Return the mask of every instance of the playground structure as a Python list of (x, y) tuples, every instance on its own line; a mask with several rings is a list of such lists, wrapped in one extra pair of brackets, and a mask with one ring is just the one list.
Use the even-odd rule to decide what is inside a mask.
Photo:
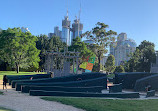
[[(57, 49), (57, 52), (51, 51), (46, 51), (45, 69), (46, 72), (48, 73), (52, 72), (54, 73), (54, 77), (58, 77), (70, 75), (70, 73), (73, 74), (78, 74), (78, 68), (79, 56), (80, 52), (75, 52), (75, 49), (72, 53), (72, 51), (67, 51), (69, 50), (65, 48), (64, 51), (65, 52), (59, 52)], [(73, 68), (72, 73), (70, 70), (71, 62), (73, 66)]]

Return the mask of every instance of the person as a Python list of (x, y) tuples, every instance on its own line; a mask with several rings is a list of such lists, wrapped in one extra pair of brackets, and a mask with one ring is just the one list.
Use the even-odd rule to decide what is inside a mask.
[(51, 76), (52, 79), (54, 76), (54, 72), (50, 72)]
[(147, 85), (146, 90), (147, 92), (151, 90), (151, 85)]
[(32, 80), (34, 78), (32, 77), (29, 79)]
[(6, 90), (7, 92), (7, 85), (6, 87), (7, 81), (7, 76), (5, 74), (3, 77), (3, 91), (5, 86)]

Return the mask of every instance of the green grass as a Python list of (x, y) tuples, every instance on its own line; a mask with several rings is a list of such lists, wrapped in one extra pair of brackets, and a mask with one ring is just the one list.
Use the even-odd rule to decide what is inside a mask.
[(12, 110), (8, 109), (1, 107), (0, 106), (0, 111), (14, 111)]
[(37, 74), (44, 74), (44, 72), (36, 73), (38, 72), (22, 72), (16, 73), (16, 71), (0, 71), (0, 80), (4, 79), (3, 78), (3, 75), (24, 75)]
[(42, 97), (41, 99), (52, 101), (55, 101), (60, 102), (67, 105), (71, 105), (75, 107), (83, 109), (87, 111), (158, 111), (158, 100), (123, 100), (113, 99), (115, 100), (109, 99), (105, 99), (89, 98), (72, 98), (56, 97)]

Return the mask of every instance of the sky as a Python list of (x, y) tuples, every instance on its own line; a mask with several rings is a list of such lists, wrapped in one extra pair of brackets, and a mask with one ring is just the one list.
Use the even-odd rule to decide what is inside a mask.
[(143, 40), (146, 40), (155, 43), (156, 47), (155, 49), (158, 50), (158, 34), (157, 36), (158, 28), (158, 0), (0, 0), (0, 28), (4, 29), (16, 27), (28, 27), (30, 31), (33, 35), (47, 34), (54, 31), (54, 26), (59, 26), (60, 31), (62, 28), (62, 20), (66, 14), (67, 8), (69, 12), (69, 18), (72, 24), (75, 18), (75, 16), (79, 16), (80, 5), (81, 3), (81, 13), (80, 18), (83, 25), (83, 32), (89, 31), (95, 27), (96, 22), (102, 22), (110, 26), (108, 30), (116, 31), (119, 35), (119, 33), (123, 32), (127, 33), (127, 37), (135, 40), (138, 46)]

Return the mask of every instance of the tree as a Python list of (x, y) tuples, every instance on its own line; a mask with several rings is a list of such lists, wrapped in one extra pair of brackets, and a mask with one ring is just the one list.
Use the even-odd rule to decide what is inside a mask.
[(81, 53), (79, 54), (81, 55), (79, 55), (81, 59), (80, 58), (80, 62), (82, 62), (82, 58), (84, 58), (88, 56), (94, 56), (95, 54), (90, 50), (89, 50), (84, 42), (82, 42), (80, 37), (75, 37), (77, 38), (73, 39), (72, 45), (69, 47), (69, 51), (74, 51), (74, 50)]
[(3, 30), (1, 34), (0, 32), (0, 58), (4, 61), (11, 65), (11, 66), (16, 68), (18, 74), (19, 72), (19, 68), (23, 68), (28, 69), (26, 68), (33, 67), (38, 68), (39, 64), (37, 63), (40, 61), (39, 57), (40, 49), (39, 51), (36, 47), (36, 43), (37, 39), (34, 35), (33, 37), (30, 32), (23, 33), (20, 28), (12, 28), (14, 29), (8, 28), (7, 30)]
[(146, 72), (150, 72), (151, 64), (151, 63), (155, 63), (156, 59), (155, 49), (153, 48), (155, 48), (155, 44), (151, 42), (145, 40), (142, 42), (141, 43), (138, 47), (139, 51), (140, 49), (140, 53), (139, 66), (138, 64), (139, 71)]
[(98, 59), (98, 71), (99, 73), (100, 69), (101, 58), (103, 55), (103, 54), (107, 53), (108, 50), (106, 49), (110, 44), (110, 43), (115, 41), (115, 37), (114, 37), (117, 33), (111, 30), (107, 31), (106, 29), (110, 26), (103, 24), (105, 23), (100, 23), (99, 21), (96, 25), (96, 27), (95, 27), (90, 31), (85, 32), (82, 36), (82, 37), (86, 37), (86, 38), (94, 41), (95, 42), (94, 47), (95, 47), (94, 50), (95, 48), (94, 52)]
[(115, 57), (112, 55), (110, 55), (110, 57), (109, 55), (105, 64), (106, 71), (110, 72), (114, 72), (116, 67), (115, 66)]
[(131, 57), (129, 61), (125, 63), (125, 67), (124, 68), (126, 72), (135, 72), (139, 70), (139, 65), (140, 55), (140, 51), (137, 47), (134, 53), (131, 53)]
[(156, 56), (155, 53), (154, 47), (155, 47), (154, 43), (152, 43), (148, 41), (144, 40), (136, 49), (136, 50), (132, 55), (131, 53), (131, 57), (130, 59), (125, 65), (125, 67), (126, 71), (131, 72), (150, 72), (151, 64), (151, 63), (155, 63)]
[(60, 51), (64, 49), (65, 46), (66, 48), (66, 44), (61, 41), (59, 37), (54, 36), (50, 38), (49, 41), (48, 46), (48, 50), (49, 50), (58, 51), (56, 50)]
[(120, 72), (118, 73), (125, 72), (124, 67), (121, 65), (120, 65), (116, 67), (115, 72)]
[(49, 39), (48, 39), (47, 35), (42, 35), (42, 34), (39, 36), (37, 36), (38, 40), (36, 41), (36, 45), (37, 49), (41, 50), (40, 55), (39, 53), (40, 60), (39, 65), (40, 69), (43, 69), (44, 67), (45, 60), (46, 50), (48, 50)]

